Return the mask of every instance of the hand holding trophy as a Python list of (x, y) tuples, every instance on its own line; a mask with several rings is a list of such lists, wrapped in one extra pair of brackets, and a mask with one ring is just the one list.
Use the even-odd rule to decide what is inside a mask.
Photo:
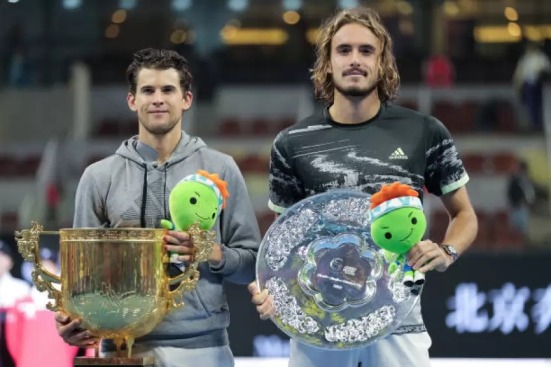
[[(52, 301), (46, 307), (53, 311), (60, 311), (72, 320), (80, 319), (80, 326), (96, 338), (113, 339), (117, 347), (117, 358), (75, 358), (75, 365), (132, 366), (153, 366), (152, 358), (132, 358), (132, 347), (135, 339), (152, 331), (168, 312), (183, 305), (179, 300), (184, 292), (194, 288), (199, 278), (198, 264), (207, 260), (213, 246), (215, 235), (210, 229), (221, 211), (228, 191), (217, 192), (215, 206), (208, 206), (208, 214), (191, 208), (197, 185), (217, 186), (205, 176), (193, 175), (181, 181), (187, 185), (176, 186), (170, 196), (170, 212), (179, 230), (181, 223), (189, 223), (188, 229), (196, 254), (184, 268), (182, 273), (174, 277), (168, 276), (167, 267), (170, 261), (163, 238), (167, 232), (167, 228), (67, 228), (56, 231), (44, 231), (40, 224), (33, 222), (31, 228), (15, 232), (18, 249), (25, 260), (33, 263), (35, 267), (32, 276), (38, 290), (47, 292)], [(42, 266), (39, 255), (39, 237), (48, 234), (59, 234), (61, 272), (59, 276), (51, 273)], [(122, 357), (121, 351), (122, 344), (126, 343), (127, 357)], [(170, 290), (170, 285), (177, 285), (174, 290)], [(171, 222), (163, 221), (165, 226)]]

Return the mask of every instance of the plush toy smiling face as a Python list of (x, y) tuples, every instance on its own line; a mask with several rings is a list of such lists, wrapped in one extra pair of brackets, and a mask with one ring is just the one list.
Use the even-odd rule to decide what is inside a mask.
[(211, 229), (214, 225), (218, 215), (219, 202), (216, 193), (208, 185), (194, 181), (185, 181), (177, 185), (172, 191), (169, 198), (169, 204), (170, 208), (178, 208), (178, 210), (171, 211), (172, 220), (177, 228), (183, 230), (187, 230), (193, 224), (198, 222), (200, 229), (207, 230)]
[(374, 242), (383, 249), (400, 254), (405, 254), (417, 243), (421, 240), (425, 232), (427, 225), (425, 215), (421, 209), (409, 207), (405, 207), (393, 210), (375, 219), (371, 224), (371, 235)]

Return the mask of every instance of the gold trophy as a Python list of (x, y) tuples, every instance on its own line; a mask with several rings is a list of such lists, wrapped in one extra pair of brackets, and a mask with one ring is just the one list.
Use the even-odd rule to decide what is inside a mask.
[[(75, 366), (89, 365), (100, 366), (154, 366), (153, 357), (132, 357), (132, 347), (135, 339), (150, 332), (170, 310), (183, 306), (181, 299), (184, 292), (194, 288), (199, 278), (198, 264), (207, 259), (214, 243), (215, 234), (211, 231), (200, 230), (196, 224), (189, 229), (196, 251), (191, 263), (182, 274), (171, 278), (166, 271), (170, 259), (165, 249), (163, 239), (166, 229), (120, 228), (68, 228), (57, 231), (44, 231), (40, 224), (33, 222), (31, 228), (15, 232), (18, 249), (25, 260), (34, 263), (33, 280), (38, 290), (47, 292), (52, 301), (47, 306), (48, 310), (65, 312), (72, 319), (78, 318), (82, 320), (82, 326), (100, 338), (113, 339), (117, 348), (117, 357), (99, 358), (96, 349), (96, 357), (75, 357)], [(39, 254), (39, 236), (59, 234), (61, 271), (59, 276), (48, 271), (42, 265)], [(122, 344), (126, 343), (127, 355), (122, 354)], [(170, 285), (178, 285), (174, 290), (170, 290)]]

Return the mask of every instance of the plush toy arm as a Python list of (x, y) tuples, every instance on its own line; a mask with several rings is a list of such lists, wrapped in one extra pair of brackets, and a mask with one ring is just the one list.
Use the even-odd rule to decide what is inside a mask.
[(392, 263), (398, 260), (399, 254), (383, 249), (382, 248), (382, 253), (384, 258), (387, 263)]
[(398, 266), (397, 262), (394, 262), (390, 263), (390, 264), (388, 268), (388, 272), (389, 274), (393, 274), (398, 268)]
[(389, 274), (393, 273), (398, 269), (398, 265), (397, 261), (399, 256), (398, 254), (381, 248), (381, 252), (385, 260), (389, 265), (388, 270)]
[(164, 219), (162, 219), (160, 223), (162, 228), (164, 228), (168, 230), (175, 230), (175, 226), (174, 223), (168, 220)]

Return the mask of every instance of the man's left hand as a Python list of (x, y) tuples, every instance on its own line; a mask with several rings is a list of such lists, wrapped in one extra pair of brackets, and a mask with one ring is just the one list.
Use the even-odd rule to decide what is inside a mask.
[(451, 257), (436, 243), (429, 240), (424, 240), (416, 244), (408, 253), (408, 264), (414, 268), (414, 270), (424, 273), (432, 270), (436, 270), (440, 272), (444, 272), (450, 266), (453, 261)]

